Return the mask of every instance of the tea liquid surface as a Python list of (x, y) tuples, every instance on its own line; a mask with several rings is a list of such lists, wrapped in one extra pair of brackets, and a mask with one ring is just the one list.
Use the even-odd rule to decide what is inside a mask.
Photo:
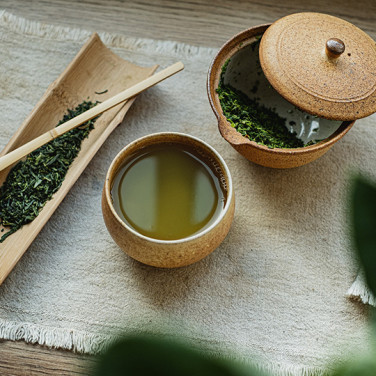
[(207, 165), (195, 156), (193, 152), (181, 145), (176, 144), (165, 144), (156, 146), (151, 146), (136, 154), (119, 170), (115, 178), (111, 192), (115, 209), (122, 219), (139, 233), (152, 238), (164, 240), (173, 240), (185, 238), (209, 226), (216, 218), (224, 206), (224, 194), (219, 179), (214, 173), (211, 167)]

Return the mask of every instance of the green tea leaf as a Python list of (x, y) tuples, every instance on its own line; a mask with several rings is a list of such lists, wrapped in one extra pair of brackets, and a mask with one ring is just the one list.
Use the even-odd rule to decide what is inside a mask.
[[(7, 232), (2, 235), (0, 239), (0, 243), (23, 226), (36, 218), (46, 202), (52, 198), (53, 194), (57, 192), (65, 178), (67, 172), (71, 164), (78, 154), (81, 148), (81, 142), (88, 136), (90, 131), (94, 128), (95, 118), (85, 123), (78, 128), (72, 130), (44, 145), (27, 156), (25, 160), (17, 163), (9, 173), (4, 183), (0, 188), (0, 225), (9, 228)], [(94, 103), (89, 101), (84, 101), (73, 109), (69, 109), (57, 126), (69, 120), (95, 106), (98, 102)]]
[(361, 262), (365, 272), (367, 284), (376, 296), (376, 186), (361, 176), (357, 176), (353, 181), (352, 203), (353, 239)]
[(148, 336), (130, 336), (123, 339), (112, 345), (104, 355), (99, 360), (97, 368), (95, 372), (95, 376), (118, 376), (122, 375), (133, 376), (211, 376), (261, 376), (260, 372), (252, 368), (240, 366), (232, 362), (217, 358), (209, 358), (185, 345), (171, 340)]
[(367, 357), (360, 358), (352, 361), (350, 361), (345, 364), (341, 366), (335, 371), (330, 376), (376, 376), (376, 353), (373, 354)]
[[(225, 84), (224, 79), (226, 71), (230, 62), (229, 58), (223, 66), (218, 87), (216, 91), (220, 102), (223, 113), (229, 123), (243, 136), (259, 144), (264, 145), (270, 148), (297, 148), (305, 146), (302, 140), (298, 139), (295, 133), (291, 133), (285, 125), (286, 119), (281, 117), (278, 113), (260, 104), (229, 84)], [(254, 48), (258, 48), (259, 40), (251, 45)]]

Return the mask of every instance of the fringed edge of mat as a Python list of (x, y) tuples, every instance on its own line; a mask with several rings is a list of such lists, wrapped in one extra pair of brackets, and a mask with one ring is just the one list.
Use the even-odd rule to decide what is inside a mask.
[(261, 372), (266, 374), (266, 376), (302, 376), (325, 376), (329, 375), (328, 370), (324, 370), (311, 367), (305, 367), (290, 365), (283, 365), (263, 364), (255, 363), (255, 368)]
[(356, 278), (352, 285), (347, 292), (346, 295), (350, 299), (362, 302), (363, 304), (367, 304), (376, 307), (376, 301), (375, 297), (369, 289), (366, 283), (365, 278), (363, 272), (359, 272), (359, 273)]
[(43, 345), (52, 348), (57, 348), (74, 351), (74, 352), (90, 354), (98, 354), (108, 347), (107, 346), (110, 342), (110, 337), (106, 337), (102, 335), (95, 335), (91, 333), (80, 331), (49, 327), (45, 327), (29, 323), (20, 323), (8, 321), (0, 319), (0, 339), (16, 341), (22, 340), (28, 343)]
[[(8, 322), (0, 319), (0, 338), (5, 340), (20, 341), (22, 340), (28, 343), (46, 346), (50, 348), (70, 350), (79, 353), (98, 355), (107, 349), (111, 343), (119, 338), (114, 336), (94, 335), (88, 332), (48, 327), (27, 323)], [(252, 358), (247, 358), (243, 356), (231, 355), (225, 350), (209, 350), (205, 344), (203, 352), (207, 357), (220, 357), (241, 364), (253, 367), (263, 372), (267, 375), (280, 376), (323, 376), (327, 374), (329, 370), (301, 366), (282, 364), (275, 364), (257, 361), (252, 362)], [(195, 345), (194, 348), (200, 351), (200, 346)]]
[[(145, 51), (152, 50), (163, 55), (175, 56), (181, 58), (192, 58), (196, 56), (212, 59), (215, 55), (217, 50), (212, 48), (206, 47), (194, 46), (180, 42), (127, 37), (123, 35), (104, 32), (97, 32), (101, 39), (107, 46), (115, 48), (123, 48), (130, 51), (144, 50)], [(53, 40), (70, 40), (83, 42), (91, 36), (92, 32), (84, 29), (66, 27), (57, 25), (46, 24), (41, 22), (29, 20), (12, 14), (4, 10), (0, 10), (0, 24), (15, 32)]]

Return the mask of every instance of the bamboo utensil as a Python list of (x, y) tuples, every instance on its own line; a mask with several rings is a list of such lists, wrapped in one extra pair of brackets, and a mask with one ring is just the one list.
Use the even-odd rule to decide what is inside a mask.
[[(50, 130), (53, 125), (57, 124), (68, 108), (73, 108), (89, 96), (91, 101), (104, 101), (125, 89), (129, 88), (142, 81), (154, 73), (158, 66), (141, 67), (131, 63), (119, 57), (104, 45), (97, 34), (93, 33), (91, 37), (80, 50), (76, 56), (57, 79), (48, 87), (45, 93), (0, 154), (3, 156)], [(46, 204), (35, 219), (7, 238), (0, 246), (0, 286), (47, 222), (96, 153), (117, 126), (121, 123), (136, 98), (132, 97), (126, 103), (122, 103), (104, 112), (98, 119), (89, 137), (82, 142), (80, 152), (70, 167), (60, 188)], [(10, 167), (0, 171), (0, 185), (4, 182), (9, 172)], [(96, 94), (106, 89), (109, 91), (102, 94)]]
[(182, 62), (178, 62), (125, 90), (109, 99), (101, 103), (89, 110), (57, 127), (50, 130), (38, 137), (20, 147), (1, 157), (0, 158), (0, 171), (5, 169), (15, 162), (47, 143), (84, 123), (123, 102), (131, 98), (171, 76), (182, 70), (184, 66)]

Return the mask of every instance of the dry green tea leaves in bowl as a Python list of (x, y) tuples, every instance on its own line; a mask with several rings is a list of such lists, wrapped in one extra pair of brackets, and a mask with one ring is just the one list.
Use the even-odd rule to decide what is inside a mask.
[[(290, 132), (285, 125), (286, 119), (281, 117), (275, 110), (268, 108), (261, 104), (258, 98), (252, 98), (239, 89), (234, 88), (239, 79), (236, 79), (234, 83), (225, 83), (225, 76), (231, 59), (228, 59), (222, 69), (219, 85), (217, 91), (223, 112), (226, 118), (230, 123), (240, 134), (258, 143), (272, 148), (276, 147), (285, 148), (289, 148), (300, 147), (304, 145), (302, 141), (296, 137), (296, 132)], [(256, 78), (251, 87), (251, 92), (257, 95), (258, 88), (261, 82)], [(258, 51), (259, 42), (255, 41), (247, 49), (250, 51)], [(251, 60), (258, 62), (257, 55), (252, 60), (252, 54), (250, 54)], [(240, 76), (240, 71), (235, 75)], [(256, 74), (259, 75), (259, 69)]]
[(207, 87), (210, 104), (217, 118), (220, 133), (239, 153), (254, 163), (273, 168), (293, 168), (312, 162), (324, 154), (350, 130), (356, 120), (376, 112), (376, 54), (375, 43), (368, 35), (348, 22), (332, 16), (318, 13), (297, 13), (285, 17), (272, 24), (256, 26), (239, 33), (224, 44), (214, 59), (209, 69)]
[(239, 48), (238, 52), (226, 61), (222, 68), (220, 79), (217, 92), (223, 113), (229, 123), (243, 136), (259, 144), (272, 148), (297, 148), (312, 145), (323, 140), (335, 132), (341, 126), (341, 121), (332, 121), (308, 114), (285, 100), (280, 95), (270, 84), (263, 73), (260, 63), (259, 56), (260, 34), (254, 42), (244, 47)]

